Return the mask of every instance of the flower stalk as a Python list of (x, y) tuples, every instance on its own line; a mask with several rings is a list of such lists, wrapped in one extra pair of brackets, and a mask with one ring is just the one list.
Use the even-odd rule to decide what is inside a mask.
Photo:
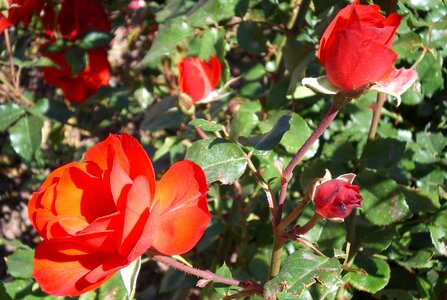
[(340, 93), (333, 96), (333, 103), (321, 122), (316, 129), (297, 152), (289, 164), (283, 172), (281, 180), (281, 186), (275, 218), (274, 224), (276, 224), (274, 228), (274, 238), (269, 276), (271, 278), (277, 276), (280, 270), (281, 264), (281, 259), (283, 247), (285, 242), (282, 236), (284, 229), (299, 216), (310, 199), (307, 195), (294, 211), (286, 217), (284, 222), (282, 222), (282, 211), (284, 202), (287, 192), (288, 185), (293, 175), (293, 171), (309, 148), (315, 143), (335, 118), (343, 105), (352, 100)]

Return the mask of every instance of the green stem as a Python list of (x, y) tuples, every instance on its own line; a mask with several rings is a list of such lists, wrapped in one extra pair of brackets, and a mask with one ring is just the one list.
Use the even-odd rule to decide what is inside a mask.
[(302, 212), (307, 205), (310, 200), (310, 197), (306, 194), (304, 198), (302, 200), (295, 208), (295, 209), (291, 212), (277, 225), (277, 229), (280, 233), (284, 232), (285, 228), (300, 216)]
[(281, 236), (281, 234), (278, 234), (276, 230), (275, 229), (273, 247), (272, 252), (270, 268), (269, 275), (269, 279), (276, 277), (279, 273), (281, 265), (281, 261), (283, 248), (285, 241)]

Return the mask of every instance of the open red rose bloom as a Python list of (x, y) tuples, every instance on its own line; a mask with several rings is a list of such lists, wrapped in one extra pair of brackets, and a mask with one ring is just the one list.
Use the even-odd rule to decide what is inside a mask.
[[(69, 48), (65, 48), (57, 52), (44, 52), (43, 55), (53, 61), (59, 67), (47, 67), (43, 68), (44, 78), (47, 84), (59, 87), (64, 93), (65, 99), (72, 102), (82, 103), (89, 97), (94, 95), (101, 86), (105, 86), (109, 84), (110, 76), (110, 67), (107, 56), (107, 49), (102, 46), (98, 48), (86, 50), (88, 58), (85, 68), (78, 74), (73, 74), (71, 66), (68, 63), (65, 55)], [(54, 41), (55, 31), (58, 31), (58, 35), (69, 41), (75, 41), (83, 38), (88, 31), (96, 31), (109, 32), (112, 28), (105, 11), (98, 0), (63, 0), (56, 19), (56, 14), (50, 6), (46, 7), (44, 11), (44, 26), (51, 41), (45, 45), (51, 45)]]
[(78, 74), (72, 74), (72, 67), (67, 63), (65, 55), (66, 51), (64, 50), (59, 53), (53, 53), (49, 52), (42, 55), (49, 58), (59, 66), (59, 68), (53, 67), (44, 67), (43, 70), (44, 79), (47, 84), (57, 86), (63, 90), (65, 98), (70, 101), (80, 103), (84, 102), (87, 98), (95, 94), (100, 87), (103, 86), (108, 85), (110, 78), (110, 66), (107, 57), (107, 50), (103, 47), (87, 51), (87, 64), (84, 70)]
[(191, 98), (193, 102), (198, 102), (206, 98), (216, 87), (220, 81), (221, 71), (221, 65), (218, 59), (214, 56), (210, 56), (208, 63), (202, 59), (193, 57), (187, 58), (183, 58), (178, 65), (179, 72), (178, 83), (180, 93), (186, 94)]
[(361, 207), (361, 202), (362, 198), (359, 192), (359, 188), (357, 185), (353, 185), (344, 180), (338, 179), (333, 179), (324, 182), (316, 187), (313, 202), (317, 213), (324, 218), (332, 218), (343, 219), (347, 217), (351, 212), (355, 208)]
[(89, 149), (85, 154), (84, 162), (74, 162), (63, 166), (52, 172), (42, 185), (40, 191), (34, 193), (29, 204), (29, 216), (32, 224), (43, 238), (35, 252), (33, 276), (45, 292), (54, 295), (72, 296), (81, 294), (98, 287), (112, 276), (118, 270), (126, 266), (150, 248), (166, 255), (182, 254), (188, 251), (198, 242), (210, 220), (206, 197), (208, 191), (205, 176), (201, 168), (192, 162), (188, 161), (177, 162), (163, 175), (160, 181), (156, 183), (154, 171), (150, 160), (141, 145), (128, 134), (111, 135), (104, 141)]
[(401, 20), (401, 16), (392, 12), (386, 19), (380, 12), (380, 7), (376, 5), (360, 5), (358, 0), (353, 3), (341, 10), (330, 24), (321, 38), (317, 56), (326, 69), (328, 78), (331, 83), (345, 93), (354, 93), (366, 85), (375, 85), (375, 89), (391, 94), (397, 97), (405, 91), (417, 78), (416, 71), (409, 69), (395, 69), (393, 65), (397, 58), (397, 54), (391, 50), (394, 37)]

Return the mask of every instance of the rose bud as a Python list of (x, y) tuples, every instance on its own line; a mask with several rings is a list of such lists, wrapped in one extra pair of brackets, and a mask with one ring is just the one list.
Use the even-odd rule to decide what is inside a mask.
[(351, 173), (342, 175), (332, 180), (330, 174), (327, 170), (325, 177), (314, 183), (309, 194), (314, 204), (316, 211), (321, 217), (329, 219), (334, 219), (337, 221), (341, 221), (349, 215), (354, 208), (361, 207), (362, 198), (359, 192), (359, 186), (351, 184), (356, 175)]
[(165, 255), (173, 255), (182, 254), (192, 249), (202, 236), (206, 227), (210, 220), (206, 197), (208, 190), (205, 175), (199, 166), (190, 161), (180, 161), (171, 166), (157, 184), (151, 162), (145, 151), (136, 139), (126, 134), (118, 135), (111, 134), (106, 140), (90, 148), (85, 154), (84, 162), (72, 162), (53, 171), (42, 185), (39, 191), (34, 193), (28, 205), (28, 213), (32, 224), (44, 240), (35, 249), (33, 276), (45, 293), (60, 296), (77, 296), (98, 287), (149, 249)]
[(178, 81), (179, 92), (188, 95), (194, 103), (196, 103), (206, 99), (214, 91), (220, 80), (221, 72), (221, 65), (218, 59), (211, 55), (208, 62), (204, 61), (203, 59), (191, 57), (189, 58), (183, 58), (178, 65), (179, 72)]
[(67, 49), (62, 50), (60, 53), (48, 52), (43, 54), (43, 56), (48, 58), (58, 65), (58, 67), (44, 67), (43, 70), (44, 79), (47, 84), (59, 87), (64, 93), (64, 97), (69, 101), (79, 103), (83, 103), (89, 97), (94, 95), (101, 86), (105, 86), (109, 84), (110, 74), (110, 67), (107, 56), (107, 50), (102, 47), (87, 51), (88, 61), (86, 67), (78, 74), (72, 74), (72, 68), (67, 62), (65, 55)]
[(400, 95), (408, 89), (417, 79), (417, 73), (412, 69), (395, 69), (393, 65), (397, 58), (397, 54), (391, 49), (395, 34), (402, 17), (396, 13), (391, 13), (386, 19), (380, 12), (380, 7), (376, 5), (360, 5), (358, 0), (341, 10), (327, 28), (320, 40), (317, 56), (325, 68), (328, 76), (319, 78), (316, 83), (309, 78), (303, 79), (303, 84), (319, 92), (326, 92), (328, 85), (332, 85), (326, 93), (335, 94), (340, 91), (350, 98), (356, 98), (372, 89), (395, 96), (400, 103)]

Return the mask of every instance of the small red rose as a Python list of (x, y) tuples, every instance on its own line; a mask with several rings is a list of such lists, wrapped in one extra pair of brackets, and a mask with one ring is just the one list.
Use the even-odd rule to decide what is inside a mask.
[(104, 48), (98, 48), (87, 51), (88, 63), (84, 70), (81, 73), (73, 75), (71, 66), (68, 64), (64, 55), (68, 49), (63, 50), (59, 53), (45, 53), (42, 55), (50, 59), (60, 67), (44, 67), (43, 69), (44, 79), (47, 84), (59, 87), (63, 90), (65, 98), (69, 101), (73, 102), (82, 103), (89, 97), (95, 94), (101, 86), (105, 86), (109, 84), (110, 74), (110, 66), (107, 57), (107, 50)]
[(329, 219), (345, 219), (351, 212), (355, 208), (361, 207), (362, 198), (359, 192), (359, 187), (356, 185), (352, 185), (355, 175), (350, 173), (339, 176), (335, 179), (331, 179), (331, 175), (328, 171), (323, 179), (316, 182), (311, 191), (310, 196), (314, 204), (316, 211), (321, 217)]
[(214, 91), (220, 80), (221, 72), (221, 65), (218, 59), (214, 56), (210, 56), (208, 63), (202, 59), (193, 57), (187, 58), (183, 58), (178, 65), (179, 72), (178, 83), (180, 93), (186, 94), (196, 103), (207, 98)]
[(210, 220), (206, 197), (208, 189), (205, 176), (201, 168), (189, 160), (173, 164), (157, 183), (151, 161), (138, 141), (126, 134), (122, 135), (111, 135), (104, 141), (94, 146), (87, 151), (83, 162), (74, 162), (63, 166), (52, 172), (42, 185), (39, 191), (34, 193), (28, 205), (29, 217), (33, 226), (44, 239), (35, 250), (33, 277), (46, 293), (59, 296), (76, 296), (96, 288), (113, 276), (115, 272), (125, 267), (150, 248), (166, 255), (182, 254), (192, 249), (202, 236), (206, 227)]

